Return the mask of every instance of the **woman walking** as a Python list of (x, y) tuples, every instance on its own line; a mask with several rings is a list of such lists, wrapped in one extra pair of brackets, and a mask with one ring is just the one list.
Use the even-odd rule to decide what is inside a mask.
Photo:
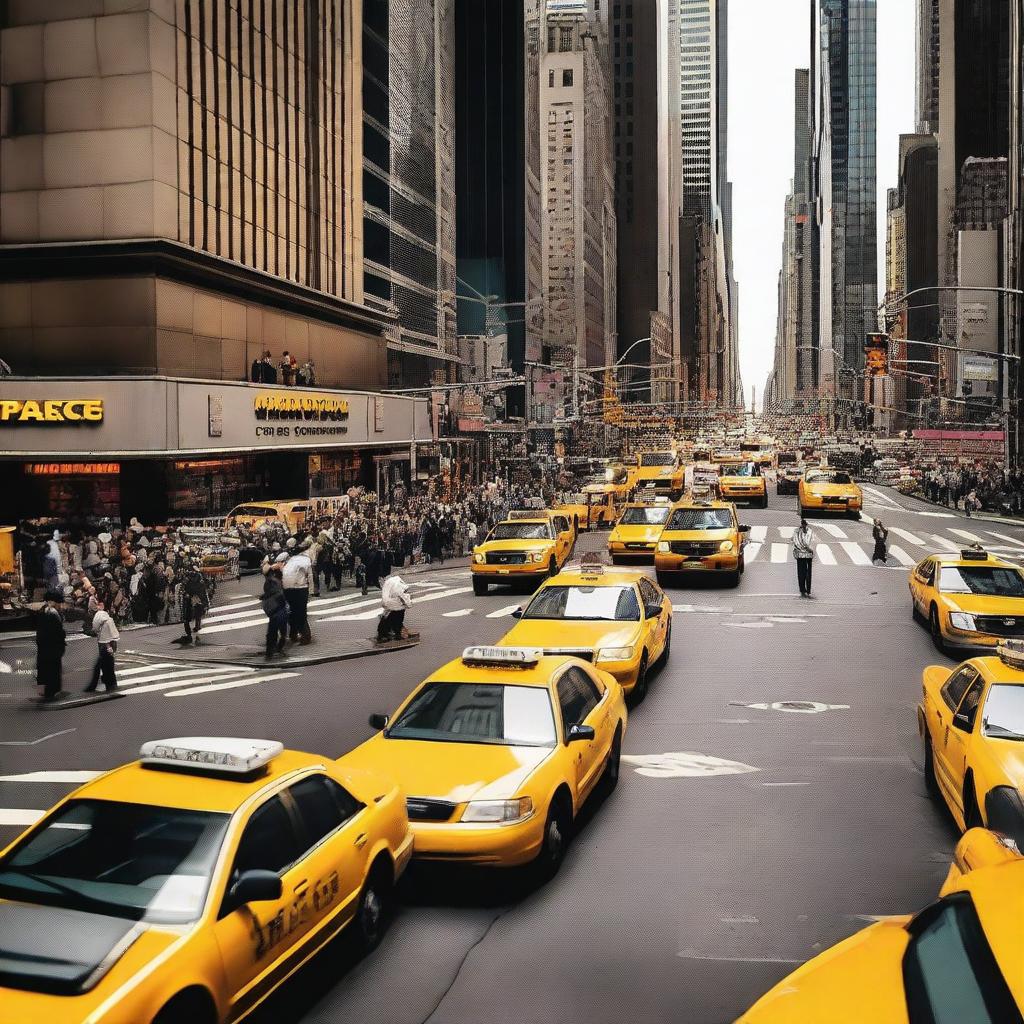
[(880, 519), (876, 518), (874, 520), (872, 535), (874, 540), (874, 549), (871, 562), (876, 563), (880, 562), (884, 565), (887, 561), (887, 544), (888, 530), (885, 528)]

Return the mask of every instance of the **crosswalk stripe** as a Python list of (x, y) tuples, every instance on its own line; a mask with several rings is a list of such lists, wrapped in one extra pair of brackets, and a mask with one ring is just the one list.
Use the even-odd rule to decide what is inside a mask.
[(102, 772), (81, 770), (79, 771), (38, 771), (20, 774), (0, 776), (0, 782), (7, 783), (48, 783), (81, 784), (92, 780), (99, 776)]
[(904, 550), (900, 547), (892, 544), (889, 548), (889, 553), (893, 556), (904, 566), (912, 566), (916, 564), (915, 560)]
[(137, 694), (157, 692), (180, 687), (200, 686), (220, 680), (226, 681), (240, 674), (251, 673), (253, 670), (235, 666), (229, 669), (216, 670), (212, 671), (208, 668), (200, 674), (193, 673), (186, 677), (182, 675), (166, 678), (162, 681), (145, 685), (131, 691), (133, 695)]
[(890, 532), (898, 536), (916, 546), (922, 547), (926, 547), (926, 541), (914, 534), (904, 529), (894, 526), (889, 528)]
[(0, 808), (0, 826), (29, 826), (34, 824), (46, 814), (44, 810), (12, 808)]
[(231, 674), (240, 671), (239, 666), (227, 666), (220, 668), (205, 665), (201, 667), (190, 669), (185, 668), (169, 673), (156, 673), (131, 679), (122, 683), (119, 679), (119, 688), (132, 689), (136, 692), (146, 692), (145, 685), (159, 681), (172, 679), (176, 680), (190, 678), (198, 675), (223, 674)]
[(986, 531), (989, 536), (1005, 541), (1018, 547), (1024, 546), (1024, 538), (1014, 538), (1010, 536), (993, 531)]
[(750, 535), (751, 540), (761, 543), (767, 539), (767, 534), (768, 530), (767, 526), (753, 526)]
[(443, 617), (457, 618), (471, 615), (473, 612), (473, 608), (462, 609), (443, 613)]
[(745, 562), (752, 562), (756, 560), (763, 546), (761, 542), (752, 542), (747, 544), (744, 550), (744, 558)]
[(771, 563), (784, 563), (787, 561), (789, 552), (789, 545), (781, 543), (773, 543), (771, 546)]
[(176, 662), (149, 664), (125, 669), (117, 668), (116, 673), (119, 678), (148, 673), (161, 669), (175, 668), (179, 667), (180, 663)]
[(791, 526), (782, 526), (777, 528), (781, 537), (786, 540), (791, 540), (797, 527)]
[(841, 542), (841, 546), (855, 564), (860, 565), (870, 565), (871, 561), (866, 552), (855, 542), (848, 541)]
[(520, 607), (520, 604), (514, 604), (488, 613), (486, 617), (492, 619), (502, 618), (507, 616)]
[(225, 683), (192, 687), (180, 690), (171, 690), (164, 695), (168, 697), (188, 696), (254, 685), (270, 681), (297, 677), (300, 673), (292, 672), (282, 672), (265, 675), (259, 675)]
[(215, 612), (223, 610), (228, 610), (237, 608), (243, 605), (258, 603), (261, 599), (257, 596), (249, 596), (247, 597), (235, 599), (224, 604), (212, 608), (211, 611)]
[(946, 551), (960, 551), (959, 545), (953, 542), (947, 538), (941, 535), (932, 535), (932, 537), (937, 546)]
[(847, 539), (847, 535), (844, 530), (834, 524), (826, 523), (821, 523), (821, 528), (836, 538), (842, 540)]
[(837, 561), (830, 547), (825, 544), (818, 544), (816, 547), (816, 553), (819, 561), (825, 565), (836, 565)]
[(972, 542), (983, 543), (982, 538), (976, 534), (965, 530), (949, 527), (949, 532)]
[[(347, 614), (322, 618), (320, 621), (325, 622), (350, 621), (364, 621), (377, 617), (381, 609), (379, 598), (375, 603), (376, 607), (369, 611), (353, 615)], [(472, 587), (463, 587), (450, 589), (425, 595), (414, 600), (413, 609), (427, 602), (463, 594), (471, 591)]]

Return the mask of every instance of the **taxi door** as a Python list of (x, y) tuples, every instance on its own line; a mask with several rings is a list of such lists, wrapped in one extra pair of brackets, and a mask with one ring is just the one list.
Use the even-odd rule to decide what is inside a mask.
[(934, 559), (926, 558), (917, 565), (911, 573), (909, 583), (914, 607), (920, 614), (928, 615), (927, 603), (926, 589), (930, 587), (934, 579), (935, 569)]
[[(555, 534), (555, 541), (556, 559), (560, 567), (568, 558), (572, 548), (574, 537), (571, 524), (567, 517), (562, 515), (554, 515), (551, 519), (552, 528)], [(588, 508), (588, 527), (590, 517)]]
[(956, 795), (957, 803), (963, 813), (966, 813), (963, 803), (964, 781), (966, 774), (968, 754), (979, 708), (986, 684), (984, 678), (979, 674), (966, 691), (946, 731), (944, 756), (946, 761), (951, 791)]
[(951, 674), (941, 689), (938, 701), (934, 702), (934, 722), (930, 723), (933, 747), (933, 755), (936, 779), (951, 803), (962, 810), (963, 764), (960, 760), (961, 748), (958, 729), (954, 728), (953, 717), (967, 692), (979, 679), (976, 668), (966, 663)]
[[(588, 673), (576, 666), (569, 666), (557, 680), (557, 694), (563, 723), (563, 739), (570, 766), (567, 778), (575, 790), (575, 805), (578, 810), (599, 778), (604, 761), (608, 740), (606, 736), (609, 710), (606, 691), (591, 679)], [(594, 727), (595, 735), (593, 740), (568, 741), (569, 731), (573, 725), (588, 725)]]
[[(643, 577), (638, 580), (641, 597), (642, 612), (648, 641), (649, 660), (652, 664), (663, 652), (665, 647), (669, 620), (669, 614), (665, 607), (665, 602), (662, 595), (647, 578)], [(654, 614), (648, 614), (655, 609), (659, 610)]]

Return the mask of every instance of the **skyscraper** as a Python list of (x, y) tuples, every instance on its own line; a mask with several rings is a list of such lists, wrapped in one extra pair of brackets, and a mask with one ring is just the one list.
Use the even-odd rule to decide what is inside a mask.
[(917, 36), (916, 47), (916, 114), (917, 134), (928, 134), (938, 132), (939, 104), (939, 32), (940, 0), (917, 0), (916, 21)]
[(824, 393), (853, 398), (856, 375), (863, 366), (865, 334), (877, 328), (876, 121), (876, 0), (818, 0), (816, 23), (816, 60), (814, 145), (817, 167), (817, 195), (820, 214), (820, 385)]

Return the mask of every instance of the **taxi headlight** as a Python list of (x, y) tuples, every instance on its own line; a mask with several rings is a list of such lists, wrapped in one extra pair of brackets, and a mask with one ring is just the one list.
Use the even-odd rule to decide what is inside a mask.
[(527, 819), (533, 813), (533, 802), (531, 797), (522, 797), (517, 799), (489, 801), (472, 801), (467, 804), (461, 817), (461, 822), (474, 823), (503, 824), (513, 823)]
[(719, 551), (723, 553), (731, 553), (734, 549), (734, 542), (727, 540), (720, 543)]
[(531, 561), (538, 563), (543, 562), (545, 558), (544, 552), (535, 552), (530, 555)]
[(657, 551), (664, 553), (668, 553), (670, 550), (670, 543), (666, 541), (662, 541), (658, 543)]
[(971, 614), (959, 612), (954, 612), (949, 615), (950, 624), (955, 628), (966, 631), (976, 631), (975, 617)]
[(485, 557), (484, 553), (480, 552), (476, 552), (474, 555), (474, 562), (478, 564), (483, 564), (485, 561)]
[(596, 662), (610, 662), (627, 661), (633, 658), (634, 652), (634, 646), (623, 646), (621, 647), (615, 647), (603, 648), (598, 651)]

